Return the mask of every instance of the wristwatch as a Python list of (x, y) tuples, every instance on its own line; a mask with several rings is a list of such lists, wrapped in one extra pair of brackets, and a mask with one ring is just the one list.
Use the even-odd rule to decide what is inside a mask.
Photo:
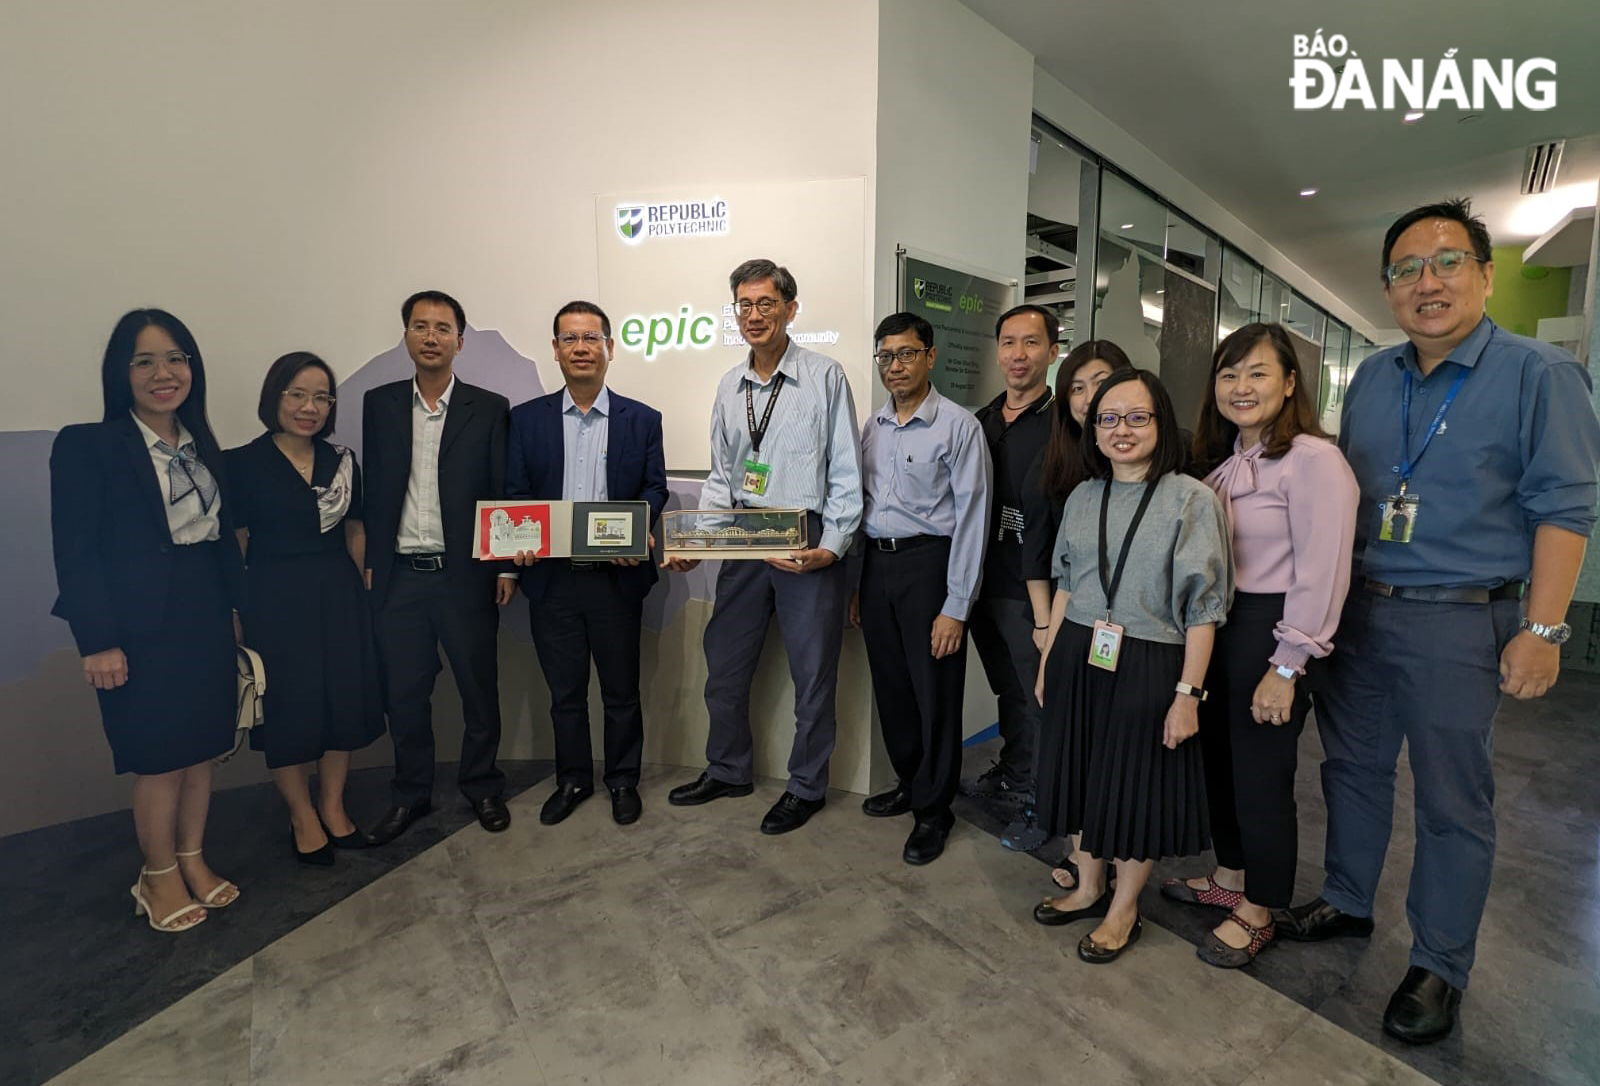
[(1571, 626), (1565, 622), (1554, 625), (1548, 625), (1535, 622), (1525, 617), (1521, 620), (1519, 628), (1530, 632), (1549, 643), (1555, 645), (1564, 644), (1571, 636)]
[(1180, 681), (1176, 683), (1175, 689), (1177, 693), (1188, 695), (1202, 702), (1206, 700), (1209, 692), (1199, 687)]
[(1279, 677), (1289, 681), (1294, 681), (1298, 678), (1299, 674), (1294, 668), (1283, 665), (1277, 665), (1274, 670)]

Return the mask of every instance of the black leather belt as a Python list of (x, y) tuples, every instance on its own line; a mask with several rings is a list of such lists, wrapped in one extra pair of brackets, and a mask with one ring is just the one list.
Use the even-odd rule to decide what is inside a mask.
[(1510, 582), (1494, 588), (1471, 586), (1395, 586), (1372, 580), (1366, 580), (1363, 587), (1366, 591), (1388, 598), (1427, 602), (1483, 604), (1501, 600), (1519, 600), (1523, 597), (1526, 586), (1525, 582)]
[(423, 572), (433, 572), (442, 571), (445, 567), (445, 555), (441, 553), (437, 554), (420, 554), (396, 553), (396, 561), (414, 571)]
[(569, 559), (569, 565), (572, 570), (581, 572), (592, 571), (609, 566), (610, 562), (593, 561)]
[(869, 545), (880, 551), (893, 553), (903, 551), (930, 544), (948, 541), (949, 537), (933, 535), (919, 535), (908, 537), (894, 538), (868, 539)]

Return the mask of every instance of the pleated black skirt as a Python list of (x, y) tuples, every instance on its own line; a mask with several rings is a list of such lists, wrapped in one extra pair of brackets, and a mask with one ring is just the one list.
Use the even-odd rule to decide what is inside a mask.
[(225, 588), (218, 547), (235, 545), (231, 539), (173, 548), (172, 577), (159, 629), (128, 639), (121, 645), (128, 662), (128, 679), (120, 688), (97, 692), (104, 729), (111, 749), (116, 773), (161, 774), (205, 762), (232, 748), (236, 724), (237, 678), (231, 608)]
[(1182, 669), (1184, 646), (1124, 638), (1117, 672), (1108, 672), (1087, 664), (1092, 628), (1066, 620), (1059, 631), (1047, 663), (1038, 784), (1040, 823), (1057, 835), (1082, 834), (1081, 848), (1101, 859), (1139, 861), (1198, 854), (1210, 846), (1201, 746), (1195, 737), (1169, 751), (1162, 743), (1164, 724)]

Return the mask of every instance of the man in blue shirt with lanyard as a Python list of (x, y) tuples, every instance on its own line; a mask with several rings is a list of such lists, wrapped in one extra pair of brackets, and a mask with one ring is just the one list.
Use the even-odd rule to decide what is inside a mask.
[(1406, 910), (1413, 934), (1410, 967), (1383, 1016), (1385, 1032), (1411, 1044), (1435, 1041), (1450, 1032), (1471, 965), (1494, 860), (1492, 724), (1502, 693), (1524, 700), (1542, 696), (1556, 681), (1567, 610), (1595, 517), (1600, 435), (1585, 370), (1560, 348), (1503, 331), (1484, 315), (1494, 276), (1489, 233), (1464, 199), (1418, 208), (1395, 221), (1385, 237), (1382, 270), (1387, 300), (1409, 343), (1373, 354), (1358, 370), (1348, 390), (1339, 440), (1361, 487), (1352, 587), (1315, 705), (1325, 756), (1321, 777), (1329, 815), (1322, 897), (1275, 915), (1279, 934), (1302, 941), (1372, 933), (1375, 895), (1391, 831), (1396, 760), (1403, 740), (1408, 745), (1415, 786), (1416, 844)]
[[(753, 742), (749, 716), (751, 687), (770, 619), (777, 615), (795, 687), (796, 732), (789, 763), (789, 787), (760, 823), (763, 834), (782, 834), (799, 828), (824, 805), (836, 729), (835, 699), (846, 602), (845, 555), (862, 513), (860, 452), (853, 399), (839, 362), (795, 344), (786, 331), (798, 311), (797, 284), (789, 271), (767, 259), (743, 262), (729, 277), (738, 324), (750, 356), (721, 378), (712, 412), (710, 470), (702, 491), (701, 506), (709, 509), (762, 508), (807, 510), (807, 547), (780, 558), (723, 562), (717, 578), (714, 609), (703, 637), (708, 673), (705, 695), (708, 711), (707, 768), (698, 779), (669, 792), (671, 805), (696, 805), (727, 796), (746, 796), (753, 791)], [(691, 569), (697, 561), (672, 558), (665, 564), (672, 569)]]

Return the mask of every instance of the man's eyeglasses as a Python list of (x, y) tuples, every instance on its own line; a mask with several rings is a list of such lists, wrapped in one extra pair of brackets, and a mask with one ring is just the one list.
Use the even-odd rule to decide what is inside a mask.
[(146, 375), (153, 373), (158, 363), (164, 363), (169, 370), (188, 369), (190, 365), (190, 358), (186, 353), (174, 351), (160, 356), (152, 354), (136, 354), (131, 359), (129, 365), (132, 372), (139, 375)]
[(408, 333), (420, 337), (427, 336), (430, 332), (442, 338), (450, 338), (457, 337), (459, 333), (452, 323), (441, 322), (430, 324), (424, 321), (415, 321), (408, 326)]
[(304, 406), (309, 402), (318, 410), (329, 410), (336, 402), (336, 396), (328, 393), (309, 393), (304, 390), (296, 388), (291, 388), (283, 391), (282, 398), (296, 409)]
[(911, 348), (907, 347), (892, 351), (882, 351), (875, 353), (872, 357), (877, 367), (881, 370), (887, 370), (897, 361), (903, 365), (909, 365), (916, 361), (919, 356), (924, 354), (932, 348)]
[(601, 333), (593, 332), (575, 333), (574, 332), (562, 333), (555, 337), (557, 342), (560, 346), (569, 348), (581, 343), (593, 347), (604, 345), (605, 338)]
[(762, 298), (758, 300), (741, 299), (732, 304), (739, 316), (748, 316), (753, 309), (763, 316), (769, 316), (785, 304), (781, 300), (770, 298)]
[(1430, 268), (1438, 279), (1449, 279), (1459, 274), (1469, 261), (1482, 261), (1475, 254), (1462, 250), (1445, 250), (1428, 257), (1411, 257), (1389, 264), (1383, 271), (1383, 277), (1390, 286), (1408, 285), (1419, 280), (1425, 266)]
[(1149, 425), (1155, 419), (1152, 411), (1136, 410), (1125, 414), (1119, 414), (1112, 412), (1104, 412), (1096, 415), (1094, 421), (1097, 428), (1107, 430), (1115, 429), (1119, 423), (1125, 422), (1130, 428), (1141, 429)]

